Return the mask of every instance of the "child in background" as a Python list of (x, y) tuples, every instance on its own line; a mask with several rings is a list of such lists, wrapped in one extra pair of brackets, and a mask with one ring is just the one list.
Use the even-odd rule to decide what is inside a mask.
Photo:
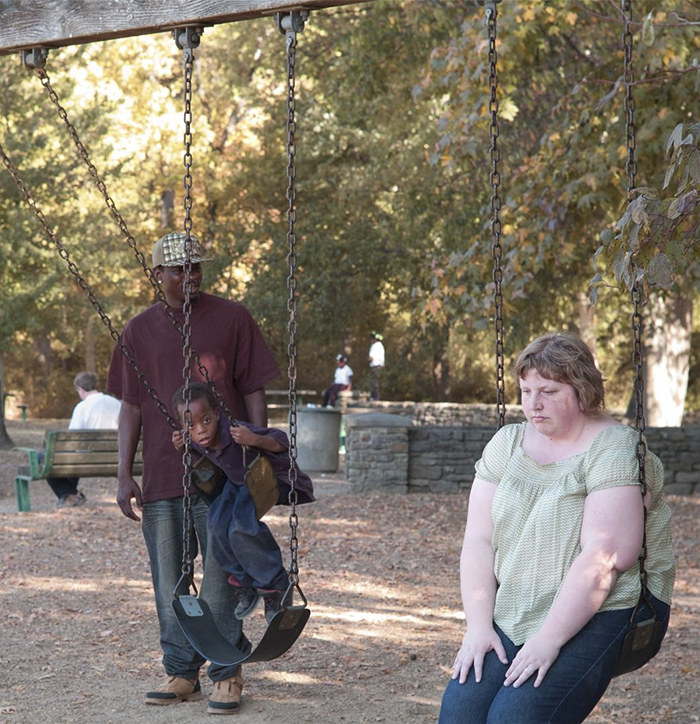
[[(286, 503), (290, 491), (288, 441), (285, 432), (274, 428), (260, 428), (238, 420), (236, 427), (230, 425), (223, 413), (219, 412), (214, 394), (206, 384), (194, 382), (190, 385), (191, 445), (195, 453), (206, 457), (226, 473), (227, 481), (221, 494), (213, 500), (207, 515), (209, 549), (219, 564), (229, 574), (229, 583), (236, 587), (238, 603), (234, 615), (241, 620), (252, 613), (262, 596), (268, 623), (281, 607), (281, 599), (289, 584), (288, 575), (283, 565), (280, 548), (267, 525), (257, 519), (254, 503), (244, 482), (246, 465), (252, 458), (244, 462), (244, 446), (255, 448), (271, 461), (280, 492), (279, 503)], [(299, 504), (314, 501), (312, 481), (302, 470), (297, 470), (296, 490)], [(172, 406), (179, 420), (183, 422), (185, 406), (183, 385), (174, 395)], [(172, 436), (173, 445), (179, 450), (184, 448), (183, 432), (175, 431)]]

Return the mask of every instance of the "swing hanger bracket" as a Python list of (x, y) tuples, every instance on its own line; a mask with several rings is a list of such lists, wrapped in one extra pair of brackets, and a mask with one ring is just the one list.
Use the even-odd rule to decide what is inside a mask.
[(306, 21), (310, 15), (310, 11), (305, 9), (299, 10), (292, 10), (288, 12), (283, 12), (276, 13), (276, 23), (278, 28), (281, 33), (287, 35), (287, 37), (294, 36), (299, 32), (303, 31)]
[(48, 57), (49, 49), (41, 46), (21, 51), (21, 57), (24, 67), (31, 69), (44, 69)]
[(201, 37), (203, 30), (203, 26), (183, 26), (185, 27), (176, 28), (172, 30), (173, 37), (178, 48), (182, 50), (186, 58), (191, 58), (193, 50), (199, 46)]
[(496, 6), (502, 2), (502, 0), (477, 0), (477, 4), (483, 8), (484, 6), (487, 22), (496, 16)]

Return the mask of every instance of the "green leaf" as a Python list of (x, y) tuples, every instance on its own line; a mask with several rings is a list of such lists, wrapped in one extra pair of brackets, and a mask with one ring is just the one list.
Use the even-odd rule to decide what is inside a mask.
[(653, 12), (650, 12), (645, 19), (642, 29), (642, 41), (647, 47), (651, 47), (654, 43), (655, 39), (655, 31), (653, 21)]
[(668, 256), (664, 253), (660, 252), (651, 259), (646, 269), (646, 277), (649, 284), (657, 285), (665, 289), (670, 289), (674, 281), (674, 272), (672, 263)]
[(672, 179), (676, 169), (676, 161), (670, 164), (666, 172), (664, 180), (663, 189), (667, 188)]
[(691, 153), (688, 159), (688, 169), (692, 177), (695, 184), (700, 185), (700, 151), (694, 149)]
[(679, 123), (674, 129), (669, 138), (667, 142), (666, 152), (668, 154), (670, 150), (680, 143), (683, 136), (683, 123)]
[(595, 305), (597, 300), (600, 287), (603, 285), (603, 279), (601, 274), (597, 273), (591, 280), (589, 284), (591, 290), (589, 298), (591, 305)]
[(596, 111), (600, 110), (603, 106), (611, 100), (617, 93), (623, 80), (623, 76), (619, 76), (616, 81), (611, 91), (600, 99), (596, 106)]
[(687, 215), (692, 212), (697, 203), (698, 197), (698, 191), (694, 189), (673, 200), (669, 207), (667, 214), (670, 219), (675, 219)]

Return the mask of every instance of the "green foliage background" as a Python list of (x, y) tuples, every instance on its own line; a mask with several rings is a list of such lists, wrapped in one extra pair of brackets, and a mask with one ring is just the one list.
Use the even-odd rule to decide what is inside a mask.
[[(359, 387), (368, 387), (366, 360), (370, 330), (382, 330), (388, 352), (385, 397), (490, 402), (494, 395), (487, 72), (483, 10), (466, 0), (376, 0), (371, 3), (313, 14), (299, 40), (298, 89), (299, 388), (323, 389), (331, 381), (334, 354), (347, 352)], [(550, 329), (579, 329), (579, 296), (597, 290), (595, 321), (599, 356), (614, 403), (623, 403), (631, 388), (629, 312), (622, 261), (634, 240), (651, 238), (647, 262), (663, 251), (670, 260), (645, 277), (646, 284), (695, 295), (696, 206), (688, 196), (699, 184), (697, 97), (700, 90), (700, 11), (671, 2), (637, 3), (635, 27), (638, 184), (671, 215), (681, 209), (663, 240), (638, 213), (636, 238), (627, 208), (622, 74), (621, 17), (610, 2), (586, 0), (580, 2), (514, 1), (499, 4), (499, 59), (506, 334), (509, 359), (534, 335)], [(208, 290), (243, 301), (258, 319), (282, 367), (286, 369), (286, 133), (284, 40), (270, 19), (206, 28), (196, 57), (194, 109), (194, 229), (216, 261), (205, 269)], [(51, 51), (46, 71), (144, 254), (163, 232), (182, 226), (182, 140), (181, 59), (169, 33)], [(153, 299), (151, 290), (83, 166), (39, 82), (12, 57), (1, 58), (0, 142), (15, 162), (59, 236), (118, 328)], [(93, 311), (6, 174), (0, 173), (0, 348), (5, 354), (5, 388), (23, 397), (34, 416), (67, 416), (74, 403), (71, 377), (84, 367)], [(97, 374), (104, 380), (114, 342), (96, 321)], [(164, 221), (162, 198), (174, 192), (175, 214)], [(680, 123), (682, 144), (667, 151), (668, 139)], [(700, 403), (700, 383), (692, 384), (688, 402)]]

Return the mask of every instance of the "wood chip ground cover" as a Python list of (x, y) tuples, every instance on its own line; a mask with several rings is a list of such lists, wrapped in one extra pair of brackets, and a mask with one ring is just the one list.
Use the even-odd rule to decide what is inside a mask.
[[(270, 664), (247, 666), (243, 707), (237, 720), (258, 724), (286, 721), (319, 724), (360, 724), (371, 722), (426, 724), (436, 721), (440, 699), (463, 628), (458, 585), (458, 560), (467, 502), (465, 496), (441, 494), (398, 496), (352, 493), (340, 474), (316, 477), (319, 502), (299, 509), (301, 582), (312, 612), (306, 631), (292, 651)], [(161, 684), (162, 672), (148, 562), (139, 526), (123, 517), (114, 502), (116, 480), (83, 481), (89, 504), (79, 509), (56, 510), (53, 495), (44, 482), (31, 485), (32, 512), (18, 515), (14, 498), (14, 472), (23, 461), (20, 452), (0, 452), (0, 610), (3, 624), (0, 630), (0, 722), (9, 724), (176, 723), (210, 721), (204, 701), (162, 707), (145, 707), (142, 693)], [(647, 721), (686, 724), (700, 721), (699, 647), (700, 587), (698, 543), (700, 498), (671, 497), (678, 572), (669, 636), (661, 654), (642, 671), (616, 679), (588, 721), (592, 724), (628, 724)], [(44, 425), (11, 423), (10, 431), (17, 445), (41, 445)], [(277, 507), (269, 521), (283, 546), (288, 538), (287, 511)], [(262, 610), (257, 610), (247, 631), (252, 638), (262, 631)], [(203, 690), (208, 693), (211, 685), (203, 678)]]

